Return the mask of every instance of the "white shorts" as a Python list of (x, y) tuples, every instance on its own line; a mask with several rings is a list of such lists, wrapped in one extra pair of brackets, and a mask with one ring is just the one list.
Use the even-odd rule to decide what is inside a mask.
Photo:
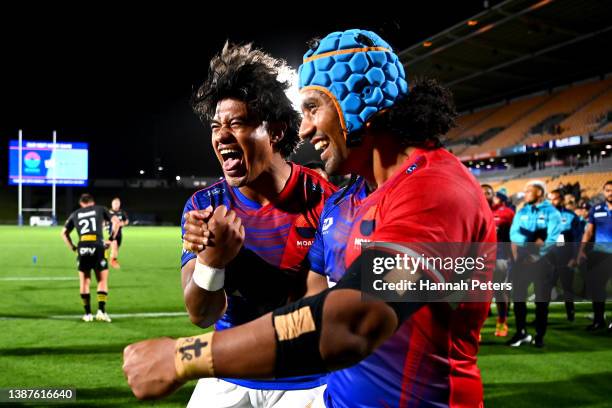
[(326, 385), (310, 389), (298, 390), (260, 390), (245, 387), (215, 378), (199, 379), (186, 408), (296, 408), (309, 407), (317, 398), (321, 400)]

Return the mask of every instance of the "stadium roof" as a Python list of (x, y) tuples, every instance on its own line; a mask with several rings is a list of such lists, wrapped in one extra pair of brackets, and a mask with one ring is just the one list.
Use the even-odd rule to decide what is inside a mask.
[(400, 52), (400, 56), (410, 77), (424, 75), (437, 78), (453, 90), (459, 111), (464, 111), (517, 96), (587, 78), (612, 72), (612, 58), (609, 50), (612, 43), (612, 2), (593, 0), (508, 0), (457, 24)]

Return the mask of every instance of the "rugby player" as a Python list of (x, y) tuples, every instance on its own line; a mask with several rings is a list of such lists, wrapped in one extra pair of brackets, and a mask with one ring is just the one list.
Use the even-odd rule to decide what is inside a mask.
[(119, 229), (115, 237), (112, 236), (112, 225), (109, 226), (110, 246), (110, 259), (111, 257), (110, 264), (112, 268), (119, 269), (120, 267), (118, 260), (119, 248), (122, 243), (122, 228), (130, 223), (127, 214), (125, 210), (121, 209), (121, 202), (119, 197), (115, 197), (111, 203), (111, 210), (108, 211), (112, 216), (116, 216), (119, 221)]
[[(291, 304), (244, 325), (229, 330), (187, 339), (155, 339), (128, 346), (124, 352), (124, 370), (135, 395), (141, 399), (166, 395), (191, 378), (223, 375), (273, 377), (339, 370), (329, 376), (325, 399), (315, 403), (333, 407), (426, 405), (433, 406), (477, 406), (482, 403), (482, 386), (476, 362), (479, 330), (487, 315), (488, 303), (461, 303), (452, 307), (447, 303), (389, 303), (373, 298), (363, 298), (360, 286), (362, 263), (366, 265), (367, 253), (361, 253), (361, 242), (495, 242), (495, 228), (491, 212), (476, 180), (454, 156), (440, 147), (437, 137), (450, 129), (456, 114), (448, 92), (432, 81), (424, 81), (409, 93), (403, 67), (389, 45), (376, 34), (363, 29), (331, 33), (308, 51), (299, 73), (304, 115), (300, 131), (319, 151), (328, 171), (338, 165), (338, 172), (359, 174), (378, 188), (360, 203), (348, 228), (344, 259), (345, 274), (333, 288)], [(380, 346), (386, 352), (371, 354)]]
[[(99, 321), (112, 322), (106, 311), (106, 305), (108, 294), (108, 263), (105, 257), (104, 239), (103, 234), (105, 221), (111, 223), (111, 237), (116, 236), (120, 223), (119, 219), (111, 214), (105, 207), (95, 205), (93, 197), (86, 193), (81, 195), (79, 202), (80, 208), (74, 211), (67, 219), (61, 235), (65, 243), (72, 251), (77, 252), (78, 266), (80, 285), (80, 294), (85, 310), (82, 320), (86, 322), (93, 321), (90, 302), (90, 293), (91, 269), (95, 272), (97, 283), (98, 310), (95, 318)], [(78, 245), (73, 244), (70, 234), (75, 227), (79, 237)]]
[(579, 218), (574, 212), (575, 205), (570, 209), (565, 201), (566, 196), (574, 197), (568, 194), (564, 196), (560, 190), (557, 189), (549, 192), (548, 197), (552, 205), (558, 210), (561, 217), (561, 239), (563, 243), (558, 244), (554, 251), (554, 259), (555, 275), (553, 278), (553, 284), (559, 279), (563, 288), (566, 313), (567, 320), (571, 322), (575, 321), (575, 309), (573, 288), (574, 274), (574, 261), (578, 252), (579, 246), (582, 236)]
[[(305, 295), (308, 270), (307, 254), (312, 244), (325, 199), (336, 189), (315, 171), (286, 161), (299, 142), (298, 131), (299, 117), (285, 94), (286, 84), (277, 80), (277, 73), (284, 67), (281, 61), (249, 46), (227, 46), (212, 60), (207, 81), (196, 91), (193, 100), (194, 110), (212, 130), (212, 146), (224, 173), (224, 179), (196, 193), (187, 201), (184, 209), (183, 223), (190, 217), (200, 217), (200, 227), (214, 229), (213, 224), (229, 223), (233, 234), (219, 233), (196, 242), (196, 253), (184, 251), (182, 257), (182, 280), (186, 305), (192, 322), (204, 328), (214, 323), (216, 330), (221, 331), (250, 321)], [(317, 374), (277, 380), (213, 379), (201, 380), (197, 385), (188, 406), (227, 407), (277, 407), (306, 405), (325, 383), (325, 376)], [(325, 278), (315, 274), (309, 281), (310, 290), (318, 293), (328, 287)], [(190, 232), (184, 228), (185, 242), (192, 242)]]
[[(607, 298), (606, 287), (611, 275), (612, 253), (612, 180), (608, 180), (603, 187), (605, 201), (594, 206), (589, 210), (587, 223), (583, 234), (579, 252), (577, 259), (577, 263), (587, 262), (586, 284), (587, 292), (592, 301), (593, 315), (593, 322), (586, 329), (590, 331), (596, 331), (605, 327), (605, 305)], [(607, 329), (612, 332), (612, 322)], [(592, 248), (589, 246), (593, 242)]]
[[(510, 239), (510, 228), (515, 214), (513, 210), (506, 206), (504, 201), (500, 199), (495, 200), (496, 195), (492, 186), (488, 184), (482, 184), (481, 188), (491, 208), (496, 226), (498, 247), (496, 261), (495, 274), (494, 278), (496, 282), (504, 282), (508, 281), (508, 260), (511, 254), (509, 245)], [(506, 337), (508, 334), (508, 327), (507, 320), (509, 305), (509, 300), (506, 292), (500, 291), (495, 293), (496, 302), (498, 317), (495, 330), (494, 335), (500, 337)]]

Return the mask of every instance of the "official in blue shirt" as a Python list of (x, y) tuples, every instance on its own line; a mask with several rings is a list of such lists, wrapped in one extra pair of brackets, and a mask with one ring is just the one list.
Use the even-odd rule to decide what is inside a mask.
[[(527, 184), (525, 188), (525, 204), (517, 213), (513, 221), (510, 231), (510, 236), (514, 261), (512, 272), (514, 307), (516, 324), (516, 334), (506, 343), (514, 348), (527, 343), (532, 343), (539, 348), (544, 346), (543, 339), (547, 328), (548, 310), (553, 279), (554, 268), (549, 252), (554, 248), (562, 229), (561, 216), (558, 210), (546, 199), (546, 188), (543, 182), (535, 181)], [(535, 340), (527, 333), (526, 326), (527, 309), (526, 304), (527, 290), (531, 282), (534, 283), (536, 299), (536, 333)]]
[[(582, 241), (578, 258), (579, 264), (587, 258), (587, 273), (585, 277), (587, 293), (592, 299), (594, 316), (593, 323), (587, 327), (587, 330), (592, 331), (605, 327), (605, 303), (607, 296), (606, 287), (612, 268), (612, 179), (605, 183), (603, 190), (605, 201), (591, 208)], [(592, 251), (587, 254), (587, 248), (590, 242), (594, 242)], [(612, 332), (612, 323), (607, 329)]]

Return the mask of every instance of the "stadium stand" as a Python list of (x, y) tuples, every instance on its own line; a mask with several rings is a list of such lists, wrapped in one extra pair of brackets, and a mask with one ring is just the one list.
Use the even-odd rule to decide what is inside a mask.
[[(597, 80), (565, 88), (551, 94), (537, 95), (513, 101), (504, 107), (496, 109), (491, 113), (454, 136), (453, 141), (466, 140), (476, 141), (478, 145), (455, 150), (456, 154), (462, 156), (476, 155), (501, 148), (521, 144), (542, 143), (551, 140), (579, 134), (586, 134), (596, 129), (603, 116), (611, 110), (612, 102), (612, 77), (605, 80)], [(485, 133), (496, 129), (500, 130), (487, 140), (482, 137)], [(467, 116), (473, 118), (473, 114)]]
[[(558, 137), (566, 137), (576, 135), (587, 134), (597, 130), (601, 120), (612, 111), (612, 77), (603, 82), (608, 85), (606, 90), (586, 105), (559, 124), (562, 130)], [(612, 127), (607, 126), (608, 131), (612, 130)], [(605, 129), (598, 129), (602, 131)]]
[(455, 142), (467, 140), (467, 134), (475, 134), (472, 130), (472, 128), (478, 125), (478, 124), (500, 108), (499, 106), (497, 107), (492, 107), (484, 109), (468, 114), (460, 116), (457, 120), (457, 126), (447, 133), (446, 140)]
[(600, 134), (612, 133), (612, 121), (610, 121), (600, 129), (599, 129), (597, 133)]
[[(541, 180), (545, 182), (549, 191), (563, 185), (579, 183), (583, 195), (590, 197), (599, 194), (604, 183), (612, 178), (612, 158), (608, 157), (588, 166), (577, 168), (564, 166), (536, 171), (532, 171), (525, 175), (521, 175), (511, 179), (504, 175), (505, 179), (501, 180), (479, 178), (479, 182), (486, 182), (492, 185), (494, 189), (505, 188), (510, 195), (514, 195), (522, 191), (526, 183), (533, 180)], [(516, 172), (520, 169), (512, 169)]]
[(472, 155), (498, 147), (507, 145), (504, 129), (519, 121), (548, 99), (548, 95), (538, 95), (530, 97), (523, 98), (510, 102), (509, 104), (496, 110), (462, 134), (457, 137), (458, 140), (472, 138), (481, 139), (480, 136), (491, 129), (501, 128), (503, 130), (492, 138), (487, 141), (481, 140), (481, 144), (474, 146), (470, 146), (462, 150), (456, 152), (457, 155)]

